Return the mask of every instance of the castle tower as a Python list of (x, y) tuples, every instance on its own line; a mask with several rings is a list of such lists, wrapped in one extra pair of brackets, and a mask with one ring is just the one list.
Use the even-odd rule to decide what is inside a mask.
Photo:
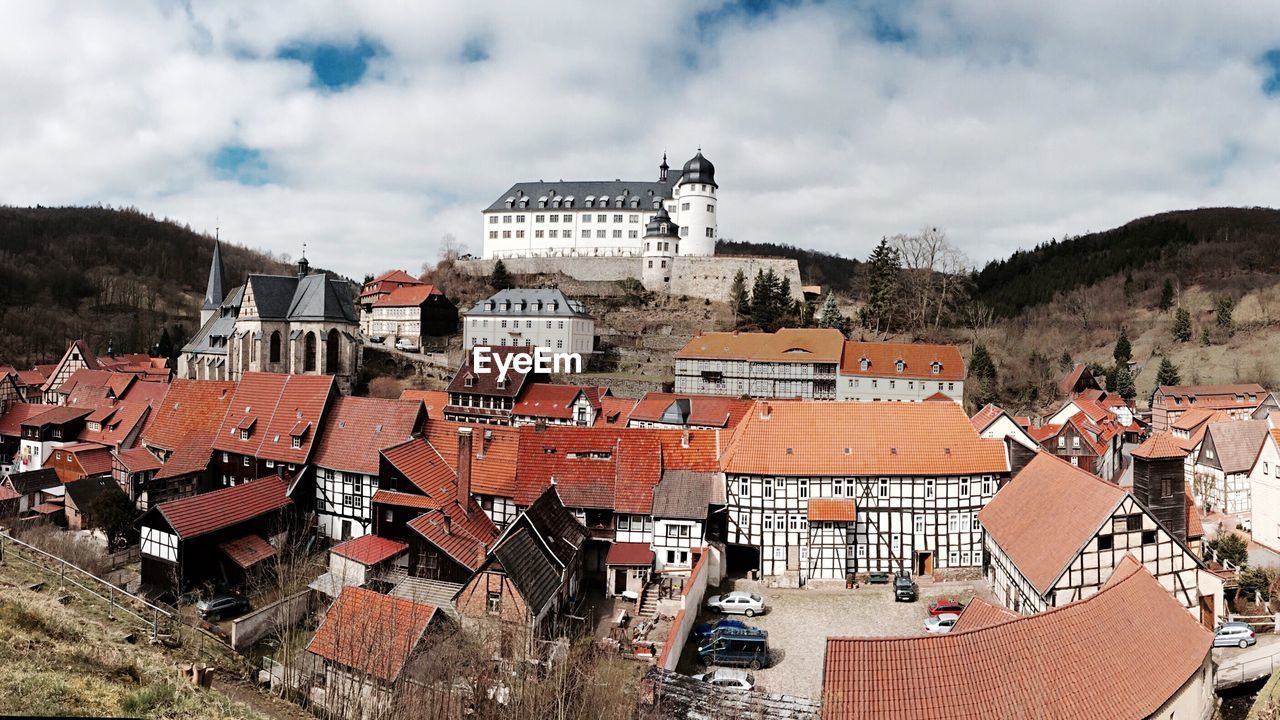
[(660, 206), (652, 220), (647, 224), (643, 241), (642, 282), (646, 289), (653, 291), (665, 291), (668, 287), (671, 275), (673, 260), (681, 243), (678, 233), (678, 226), (671, 218), (665, 208)]
[(213, 250), (211, 266), (207, 284), (206, 294), (200, 312), (201, 328), (213, 317), (218, 314), (220, 306), (225, 298), (223, 266), (220, 251), (220, 241), (216, 238)]
[(675, 187), (673, 195), (674, 217), (680, 228), (679, 255), (711, 256), (715, 254), (715, 246), (718, 235), (716, 215), (717, 189), (714, 165), (704, 157), (699, 149), (698, 153), (684, 165), (681, 178)]

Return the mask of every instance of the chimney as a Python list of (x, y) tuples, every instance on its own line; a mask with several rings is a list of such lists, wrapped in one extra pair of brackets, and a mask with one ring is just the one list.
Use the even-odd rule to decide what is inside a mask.
[(768, 420), (771, 416), (771, 405), (766, 401), (761, 401), (759, 404), (759, 415), (761, 420)]
[(446, 511), (442, 511), (443, 515), (444, 523), (444, 531), (446, 535), (451, 535), (451, 518)]
[(470, 493), (472, 469), (472, 429), (468, 427), (461, 427), (458, 431), (457, 478), (457, 500), (465, 515), (469, 513), (470, 505)]
[(690, 447), (690, 441), (691, 435), (690, 431), (686, 429), (682, 432), (681, 441), (681, 447), (686, 449)]

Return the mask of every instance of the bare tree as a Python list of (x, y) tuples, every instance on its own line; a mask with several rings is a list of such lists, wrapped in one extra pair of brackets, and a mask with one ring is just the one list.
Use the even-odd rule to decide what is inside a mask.
[(964, 254), (947, 239), (945, 232), (935, 227), (928, 227), (913, 235), (895, 235), (893, 241), (900, 254), (904, 272), (903, 294), (907, 326), (917, 333), (929, 330), (938, 331), (949, 313), (954, 312), (967, 294), (965, 273), (968, 269), (968, 261)]

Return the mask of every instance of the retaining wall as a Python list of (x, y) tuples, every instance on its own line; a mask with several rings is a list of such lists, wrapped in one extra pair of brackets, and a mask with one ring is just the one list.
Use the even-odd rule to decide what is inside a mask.
[(246, 649), (259, 640), (267, 636), (276, 627), (291, 625), (300, 622), (308, 609), (312, 590), (308, 589), (251, 612), (232, 621), (231, 642), (233, 649), (240, 651)]

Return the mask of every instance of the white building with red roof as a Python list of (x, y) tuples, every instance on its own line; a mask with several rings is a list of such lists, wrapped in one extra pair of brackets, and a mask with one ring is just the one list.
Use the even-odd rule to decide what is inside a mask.
[(366, 322), (369, 336), (385, 338), (391, 344), (422, 348), (424, 338), (441, 338), (454, 334), (458, 325), (458, 309), (438, 287), (417, 283), (396, 288), (380, 295), (367, 304), (368, 310), (367, 315), (363, 310), (366, 306), (366, 297), (361, 295), (362, 322)]

